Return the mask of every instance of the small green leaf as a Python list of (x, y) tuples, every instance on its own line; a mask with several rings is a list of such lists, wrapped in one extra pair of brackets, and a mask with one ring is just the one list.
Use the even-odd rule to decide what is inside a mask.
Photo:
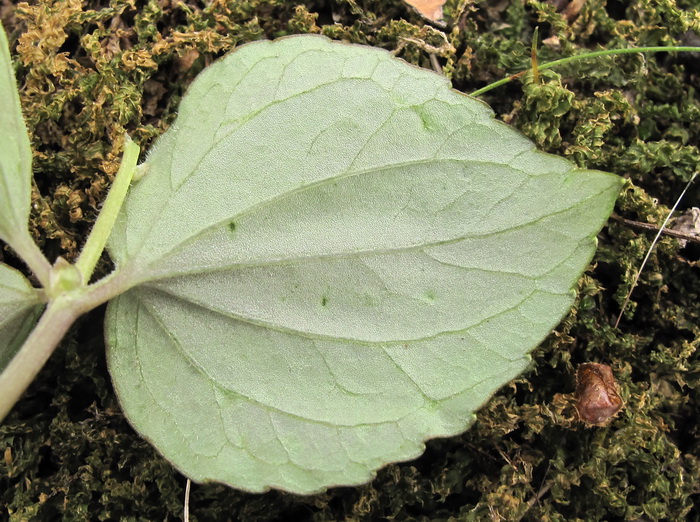
[(146, 163), (149, 171), (127, 198), (109, 246), (113, 257), (136, 286), (110, 303), (107, 315), (108, 362), (123, 409), (133, 425), (184, 473), (196, 481), (220, 481), (251, 492), (275, 488), (306, 494), (334, 485), (363, 483), (383, 464), (418, 457), (426, 439), (462, 433), (473, 421), (475, 411), (501, 386), (516, 376), (530, 363), (528, 354), (571, 308), (575, 283), (594, 253), (596, 235), (610, 213), (621, 184), (619, 177), (601, 172), (578, 170), (566, 160), (538, 152), (523, 136), (496, 120), (486, 104), (451, 90), (446, 79), (395, 59), (383, 50), (333, 43), (321, 37), (305, 36), (246, 45), (203, 71), (183, 100), (177, 121), (153, 148)]
[(19, 272), (0, 262), (0, 374), (18, 350), (34, 325), (43, 308), (38, 291), (32, 287), (28, 280)]
[(2, 140), (0, 144), (0, 239), (11, 245), (17, 236), (26, 237), (31, 198), (31, 165), (32, 159), (30, 143), (22, 114), (13, 67), (10, 56), (8, 41), (4, 29), (0, 23), (0, 98), (2, 105), (0, 112), (0, 129), (2, 129)]

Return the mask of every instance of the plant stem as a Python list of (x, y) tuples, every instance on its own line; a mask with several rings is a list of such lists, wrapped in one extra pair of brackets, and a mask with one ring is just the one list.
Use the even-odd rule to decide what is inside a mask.
[(50, 301), (39, 321), (25, 341), (21, 348), (0, 375), (0, 424), (39, 372), (74, 321), (80, 316), (122, 293), (135, 284), (130, 273), (117, 269), (105, 278), (91, 285), (79, 287), (73, 291), (60, 294), (54, 299)]
[(104, 249), (121, 207), (136, 169), (140, 147), (127, 136), (125, 141), (123, 155), (120, 167), (90, 234), (75, 265), (82, 276), (83, 283), (87, 284)]
[[(655, 47), (644, 47), (620, 49), (613, 49), (590, 52), (564, 58), (538, 65), (539, 71), (545, 70), (572, 62), (603, 56), (618, 54), (643, 53), (652, 52), (700, 52), (700, 47), (672, 46), (657, 46)], [(471, 96), (477, 97), (489, 91), (507, 83), (523, 75), (531, 69), (526, 70), (494, 82), (471, 93)]]
[(83, 311), (82, 307), (70, 306), (69, 297), (62, 296), (49, 304), (41, 318), (19, 351), (0, 375), (0, 422), (1, 422), (34, 379), (50, 356), (68, 329), (74, 321)]
[(36, 277), (42, 287), (48, 288), (50, 284), (50, 279), (51, 265), (26, 229), (24, 229), (22, 235), (15, 237), (8, 241), (12, 248), (25, 263)]

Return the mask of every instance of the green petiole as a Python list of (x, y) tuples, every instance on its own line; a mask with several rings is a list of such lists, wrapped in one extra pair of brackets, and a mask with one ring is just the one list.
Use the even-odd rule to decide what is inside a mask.
[(87, 284), (98, 261), (103, 251), (136, 170), (136, 166), (141, 148), (127, 136), (125, 141), (122, 161), (118, 172), (92, 230), (75, 264), (82, 277), (83, 283)]

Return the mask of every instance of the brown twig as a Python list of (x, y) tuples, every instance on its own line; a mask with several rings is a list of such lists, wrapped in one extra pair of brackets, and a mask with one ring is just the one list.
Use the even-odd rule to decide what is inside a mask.
[(611, 215), (612, 220), (623, 223), (629, 226), (640, 229), (657, 232), (661, 230), (662, 234), (693, 242), (700, 243), (700, 237), (666, 228), (662, 229), (658, 226), (653, 224), (635, 221), (624, 218), (615, 214)]

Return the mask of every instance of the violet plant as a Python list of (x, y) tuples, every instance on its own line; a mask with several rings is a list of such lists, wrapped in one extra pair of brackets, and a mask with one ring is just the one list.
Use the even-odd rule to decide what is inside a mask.
[[(138, 166), (139, 146), (127, 139), (120, 171), (76, 263), (47, 260), (29, 235), (31, 149), (21, 111), (6, 36), (0, 31), (0, 96), (9, 103), (0, 118), (5, 137), (0, 150), (0, 238), (22, 258), (42, 287), (36, 289), (21, 272), (0, 263), (0, 420), (6, 416), (78, 316), (108, 301), (105, 329), (108, 364), (119, 400), (130, 423), (183, 473), (195, 481), (217, 481), (255, 493), (275, 488), (301, 494), (368, 481), (382, 465), (419, 456), (427, 439), (461, 434), (473, 422), (474, 412), (502, 386), (527, 368), (534, 349), (573, 305), (575, 284), (595, 252), (595, 237), (610, 214), (623, 180), (610, 173), (579, 169), (565, 159), (540, 152), (522, 134), (495, 120), (491, 109), (481, 101), (452, 90), (446, 78), (401, 62), (383, 50), (334, 42), (318, 36), (298, 36), (244, 45), (201, 72), (181, 103), (177, 120)], [(116, 267), (100, 281), (88, 283), (105, 246)]]

